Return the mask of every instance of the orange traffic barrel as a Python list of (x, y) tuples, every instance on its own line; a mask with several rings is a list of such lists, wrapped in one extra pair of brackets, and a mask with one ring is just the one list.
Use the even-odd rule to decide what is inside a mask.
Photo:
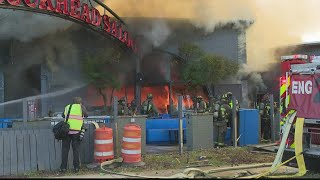
[(134, 163), (140, 163), (141, 161), (141, 129), (138, 125), (131, 123), (124, 125), (124, 132), (122, 141), (122, 145), (121, 154), (123, 159), (123, 163), (129, 164)]
[(113, 142), (113, 133), (112, 129), (104, 126), (104, 127), (96, 129), (95, 131), (94, 148), (94, 158), (96, 162), (100, 162), (100, 163), (104, 161), (114, 159)]

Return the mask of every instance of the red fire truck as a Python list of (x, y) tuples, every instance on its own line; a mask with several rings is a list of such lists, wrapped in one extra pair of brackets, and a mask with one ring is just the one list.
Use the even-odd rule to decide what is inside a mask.
[[(304, 147), (304, 156), (306, 160), (306, 165), (309, 170), (313, 170), (320, 171), (319, 161), (320, 159), (320, 63), (317, 57), (313, 56), (309, 59), (307, 55), (297, 54), (298, 55), (282, 56), (281, 59), (281, 67), (282, 73), (280, 79), (280, 103), (281, 120), (292, 109), (297, 111), (297, 117), (305, 118), (303, 139)], [(294, 144), (292, 136), (289, 136), (287, 140), (287, 144), (282, 161), (294, 156), (294, 150), (291, 146)]]

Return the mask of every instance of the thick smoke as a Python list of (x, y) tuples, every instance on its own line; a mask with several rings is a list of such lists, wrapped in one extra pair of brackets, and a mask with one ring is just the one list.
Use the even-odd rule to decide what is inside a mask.
[(9, 39), (16, 39), (25, 42), (32, 40), (32, 39), (41, 37), (45, 35), (54, 33), (60, 30), (64, 30), (71, 26), (73, 23), (69, 21), (59, 18), (41, 14), (37, 14), (32, 12), (16, 11), (4, 9), (0, 9), (0, 24), (1, 22), (0, 31), (0, 39), (4, 40)]
[(248, 85), (250, 90), (259, 91), (264, 91), (267, 89), (266, 85), (265, 85), (263, 80), (261, 74), (257, 72), (249, 66), (245, 64), (242, 64), (236, 76), (237, 77), (237, 81), (248, 80)]
[(268, 90), (266, 85), (260, 72), (257, 71), (251, 67), (245, 64), (242, 64), (239, 69), (238, 73), (233, 77), (229, 81), (229, 83), (241, 83), (245, 85), (247, 87), (242, 89), (248, 92), (242, 92), (242, 98), (244, 102), (242, 103), (247, 104), (244, 106), (247, 106), (255, 97), (251, 96), (254, 95), (258, 92), (263, 92), (267, 90)]
[(270, 63), (278, 61), (280, 57), (274, 57), (273, 54), (274, 49), (280, 46), (284, 46), (301, 43), (303, 37), (310, 37), (308, 35), (319, 31), (320, 26), (317, 22), (318, 12), (320, 5), (320, 1), (316, 0), (261, 0), (170, 0), (105, 0), (105, 3), (121, 16), (132, 17), (155, 17), (180, 18), (189, 19), (196, 27), (202, 27), (208, 31), (213, 31), (216, 26), (228, 22), (240, 22), (237, 20), (247, 20), (247, 22), (254, 20), (254, 24), (247, 30), (247, 49), (248, 65), (256, 70), (264, 70), (268, 69)]

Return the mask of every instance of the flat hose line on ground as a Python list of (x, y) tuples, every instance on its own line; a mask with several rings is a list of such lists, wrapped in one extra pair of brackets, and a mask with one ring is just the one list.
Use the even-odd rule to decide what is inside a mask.
[[(281, 159), (276, 159), (281, 157), (283, 156), (277, 156), (275, 160), (271, 169), (266, 172), (257, 175), (242, 177), (240, 178), (259, 178), (263, 177), (272, 178), (283, 178), (298, 177), (303, 176), (306, 172), (306, 168), (303, 155), (303, 148), (302, 138), (303, 132), (304, 118), (297, 118), (296, 122), (295, 135), (294, 141), (296, 145), (295, 146), (295, 156), (294, 156), (282, 163), (278, 164), (275, 165), (275, 163), (281, 162)], [(266, 176), (276, 171), (279, 167), (289, 162), (294, 159), (295, 157), (296, 159), (298, 164), (299, 172), (293, 175), (270, 176)], [(283, 154), (284, 149), (279, 149), (277, 155), (279, 155), (279, 153)], [(292, 127), (287, 125), (286, 129), (288, 132), (288, 129)], [(286, 137), (285, 136), (283, 139), (282, 137), (282, 141), (286, 141)]]
[(115, 162), (122, 162), (122, 158), (118, 158), (120, 159), (115, 159), (110, 161), (106, 161), (100, 164), (100, 168), (104, 171), (111, 174), (119, 175), (128, 177), (147, 178), (157, 178), (162, 179), (181, 178), (194, 178), (197, 176), (205, 177), (210, 178), (219, 178), (218, 176), (214, 176), (209, 174), (220, 172), (235, 170), (246, 169), (263, 167), (267, 167), (271, 165), (272, 163), (259, 164), (253, 165), (248, 165), (235, 167), (221, 168), (213, 169), (205, 171), (195, 168), (188, 168), (183, 171), (183, 173), (179, 173), (171, 176), (166, 177), (160, 176), (152, 176), (132, 175), (123, 173), (119, 173), (112, 171), (104, 169), (103, 166), (109, 165)]
[(293, 175), (275, 176), (266, 176), (269, 178), (285, 178), (294, 177), (298, 177), (302, 176), (306, 174), (306, 168), (304, 159), (303, 154), (303, 142), (302, 140), (303, 132), (304, 118), (297, 118), (296, 123), (295, 134), (294, 136), (296, 160), (298, 165), (299, 172)]

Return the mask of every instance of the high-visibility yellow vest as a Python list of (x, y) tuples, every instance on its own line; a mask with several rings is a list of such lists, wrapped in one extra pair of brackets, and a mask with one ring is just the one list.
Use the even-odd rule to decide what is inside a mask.
[(228, 103), (230, 104), (229, 105), (232, 110), (233, 105), (232, 101)]
[[(83, 120), (82, 113), (81, 104), (73, 104), (70, 111), (68, 122), (67, 122), (70, 126), (70, 128), (68, 129), (73, 130), (80, 131), (83, 124)], [(65, 107), (65, 110), (64, 113), (66, 119), (67, 115), (67, 114), (69, 110), (70, 104)]]

